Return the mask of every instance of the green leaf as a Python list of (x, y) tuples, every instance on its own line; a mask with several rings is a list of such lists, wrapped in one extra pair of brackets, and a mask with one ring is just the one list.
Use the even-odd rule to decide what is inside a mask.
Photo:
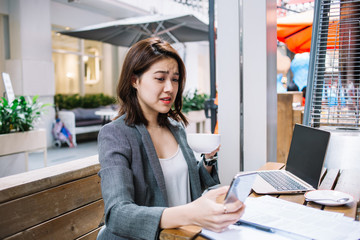
[(204, 104), (207, 99), (209, 99), (209, 95), (205, 94), (198, 94), (197, 90), (196, 89), (193, 93), (189, 92), (186, 93), (183, 97), (183, 103), (182, 112), (186, 113), (192, 111), (200, 110), (204, 109)]
[(63, 109), (71, 109), (80, 107), (83, 108), (95, 108), (112, 104), (116, 104), (116, 99), (113, 97), (105, 95), (101, 93), (102, 94), (87, 94), (83, 96), (77, 95), (79, 94), (70, 95), (56, 94), (54, 97), (55, 106), (60, 110)]
[(32, 99), (28, 97), (27, 100), (24, 96), (16, 97), (10, 106), (6, 100), (6, 99), (2, 98), (0, 104), (0, 134), (7, 133), (15, 131), (27, 131), (33, 128), (36, 121), (40, 118), (42, 113), (45, 111), (47, 106), (51, 106), (51, 104), (42, 104), (37, 102), (38, 96), (33, 97)]
[(34, 104), (37, 100), (39, 96), (37, 95), (35, 95), (32, 100), (32, 101)]

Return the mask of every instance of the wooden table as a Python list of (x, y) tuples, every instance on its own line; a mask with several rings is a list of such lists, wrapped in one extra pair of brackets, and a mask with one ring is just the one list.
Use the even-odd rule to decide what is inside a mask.
[[(351, 194), (355, 200), (351, 205), (330, 207), (329, 206), (325, 206), (310, 202), (306, 202), (303, 194), (279, 195), (272, 195), (272, 196), (296, 203), (302, 204), (307, 206), (325, 211), (344, 213), (344, 215), (352, 218), (358, 220), (360, 212), (358, 206), (359, 206), (360, 190), (360, 177), (359, 170), (353, 169), (340, 170), (338, 169), (326, 169), (323, 173), (319, 189), (331, 189)], [(177, 240), (193, 239), (200, 240), (205, 238), (196, 235), (201, 231), (201, 227), (191, 226), (186, 226), (176, 229), (164, 229), (160, 234), (160, 239), (165, 240), (172, 239)], [(259, 170), (265, 170), (280, 169), (284, 167), (283, 163), (268, 162)], [(256, 197), (263, 196), (252, 192), (249, 197)]]

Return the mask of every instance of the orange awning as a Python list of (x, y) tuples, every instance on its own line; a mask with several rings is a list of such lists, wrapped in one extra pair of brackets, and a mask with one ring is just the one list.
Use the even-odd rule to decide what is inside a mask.
[(277, 25), (277, 39), (280, 41), (285, 43), (290, 51), (297, 53), (310, 52), (311, 38), (312, 33), (313, 11), (309, 11), (301, 13), (289, 15), (289, 16), (278, 18)]
[[(277, 27), (277, 39), (282, 42), (285, 43), (289, 50), (296, 53), (310, 52), (312, 31), (313, 15), (313, 10), (305, 12), (284, 17), (278, 18)], [(334, 20), (329, 22), (328, 37), (328, 42), (327, 47), (330, 49), (337, 48), (338, 40), (338, 21)]]

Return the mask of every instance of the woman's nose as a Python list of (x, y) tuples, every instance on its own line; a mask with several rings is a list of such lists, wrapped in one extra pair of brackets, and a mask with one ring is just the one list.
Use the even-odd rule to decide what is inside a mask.
[(173, 89), (173, 87), (171, 79), (167, 79), (165, 82), (164, 91), (167, 92), (171, 92)]

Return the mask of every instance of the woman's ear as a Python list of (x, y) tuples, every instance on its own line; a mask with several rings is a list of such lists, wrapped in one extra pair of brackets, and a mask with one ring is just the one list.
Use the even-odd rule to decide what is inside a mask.
[(131, 78), (131, 85), (136, 89), (137, 89), (138, 79), (139, 78), (135, 75), (134, 74)]

